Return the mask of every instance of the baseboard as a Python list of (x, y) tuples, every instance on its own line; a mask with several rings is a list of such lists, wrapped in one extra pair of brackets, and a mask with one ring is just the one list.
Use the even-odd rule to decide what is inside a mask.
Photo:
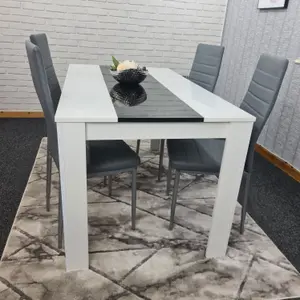
[(23, 111), (0, 111), (0, 118), (44, 118), (44, 116), (43, 112), (35, 111), (37, 112)]
[(266, 159), (274, 165), (280, 169), (291, 177), (298, 182), (300, 182), (300, 171), (295, 168), (290, 164), (268, 150), (262, 146), (258, 144), (257, 143), (255, 150), (260, 154)]

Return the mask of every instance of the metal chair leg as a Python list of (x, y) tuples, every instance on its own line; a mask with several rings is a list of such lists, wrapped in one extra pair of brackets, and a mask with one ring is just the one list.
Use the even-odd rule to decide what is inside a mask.
[(52, 158), (49, 149), (47, 149), (47, 153), (46, 170), (47, 175), (46, 180), (46, 210), (49, 211), (50, 211), (50, 206), (51, 190), (52, 166)]
[(107, 186), (107, 176), (104, 176), (104, 182), (103, 180), (104, 186)]
[(251, 173), (246, 174), (246, 182), (245, 186), (244, 197), (242, 205), (241, 221), (240, 224), (240, 233), (243, 234), (244, 232), (245, 221), (247, 212), (247, 207), (249, 195), (249, 191), (251, 178)]
[(58, 248), (60, 249), (62, 248), (63, 240), (63, 220), (62, 203), (61, 192), (61, 188), (59, 188), (59, 195), (58, 212)]
[(132, 210), (131, 214), (132, 224), (132, 230), (135, 230), (136, 220), (136, 181), (137, 171), (135, 168), (132, 172), (132, 204), (131, 206)]
[(168, 196), (170, 191), (171, 183), (172, 175), (172, 171), (170, 161), (169, 159), (168, 171), (167, 176), (167, 180), (166, 195)]
[(112, 194), (112, 175), (109, 175), (108, 178), (108, 192), (109, 198)]
[(139, 154), (140, 147), (141, 141), (142, 140), (137, 140), (136, 153), (137, 154)]
[(160, 150), (159, 165), (158, 177), (158, 181), (161, 181), (161, 179), (163, 168), (163, 163), (164, 151), (165, 141), (163, 138), (160, 142)]
[(177, 199), (178, 188), (179, 184), (180, 176), (180, 171), (176, 170), (175, 177), (173, 192), (172, 198), (171, 209), (171, 214), (170, 219), (169, 230), (172, 230), (174, 227), (175, 212)]

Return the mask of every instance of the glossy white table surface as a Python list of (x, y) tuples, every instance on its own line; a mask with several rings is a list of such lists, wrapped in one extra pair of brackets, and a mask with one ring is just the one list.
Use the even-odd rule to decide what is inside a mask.
[[(140, 106), (132, 109), (132, 116), (122, 122), (120, 116), (122, 109), (114, 105), (99, 65), (70, 65), (67, 74), (60, 101), (55, 118), (57, 124), (64, 227), (64, 234), (67, 271), (89, 268), (88, 247), (86, 147), (86, 140), (141, 139), (222, 138), (226, 140), (214, 209), (212, 226), (210, 232), (206, 254), (207, 258), (222, 256), (226, 254), (227, 247), (246, 157), (254, 121), (254, 117), (208, 91), (184, 78), (172, 70), (164, 68), (149, 68), (149, 74), (167, 89), (163, 95), (165, 100), (153, 102), (154, 110), (150, 102), (155, 100), (155, 90), (151, 90), (152, 85), (158, 86), (158, 83), (147, 86), (147, 78), (144, 86), (149, 99)], [(172, 94), (178, 110), (168, 114), (163, 112), (172, 99)], [(143, 114), (142, 107), (147, 107), (149, 120)], [(141, 114), (137, 122), (127, 120), (134, 120), (137, 114)], [(178, 112), (181, 104), (184, 109), (182, 115)], [(188, 120), (189, 113), (196, 119)], [(162, 97), (161, 93), (157, 93), (157, 97)], [(126, 113), (128, 118), (128, 107)]]

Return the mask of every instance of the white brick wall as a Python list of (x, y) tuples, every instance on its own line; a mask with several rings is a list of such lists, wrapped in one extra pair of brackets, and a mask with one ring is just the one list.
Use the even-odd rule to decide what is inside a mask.
[(57, 74), (62, 85), (69, 63), (110, 64), (112, 54), (121, 60), (126, 59), (133, 59), (142, 64), (149, 66), (163, 66), (171, 68), (183, 74), (187, 73), (190, 68), (196, 47), (199, 42), (216, 44), (220, 44), (221, 40), (227, 0), (154, 0), (148, 1), (138, 0), (23, 0), (0, 0), (0, 110), (24, 110), (28, 111), (41, 110), (32, 83), (25, 51), (24, 42), (33, 32), (45, 32), (48, 37)]

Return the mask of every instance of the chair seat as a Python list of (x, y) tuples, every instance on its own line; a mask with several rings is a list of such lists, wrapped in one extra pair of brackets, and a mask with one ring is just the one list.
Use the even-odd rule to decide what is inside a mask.
[(171, 168), (176, 170), (196, 172), (213, 173), (219, 173), (220, 168), (221, 164), (225, 140), (221, 139), (190, 139), (188, 140), (168, 140), (167, 144), (170, 163)]
[(88, 146), (89, 150), (89, 154), (87, 167), (87, 171), (89, 175), (105, 172), (111, 172), (123, 170), (128, 169), (137, 168), (140, 162), (140, 158), (124, 141), (118, 140), (116, 141), (93, 141), (89, 142)]

